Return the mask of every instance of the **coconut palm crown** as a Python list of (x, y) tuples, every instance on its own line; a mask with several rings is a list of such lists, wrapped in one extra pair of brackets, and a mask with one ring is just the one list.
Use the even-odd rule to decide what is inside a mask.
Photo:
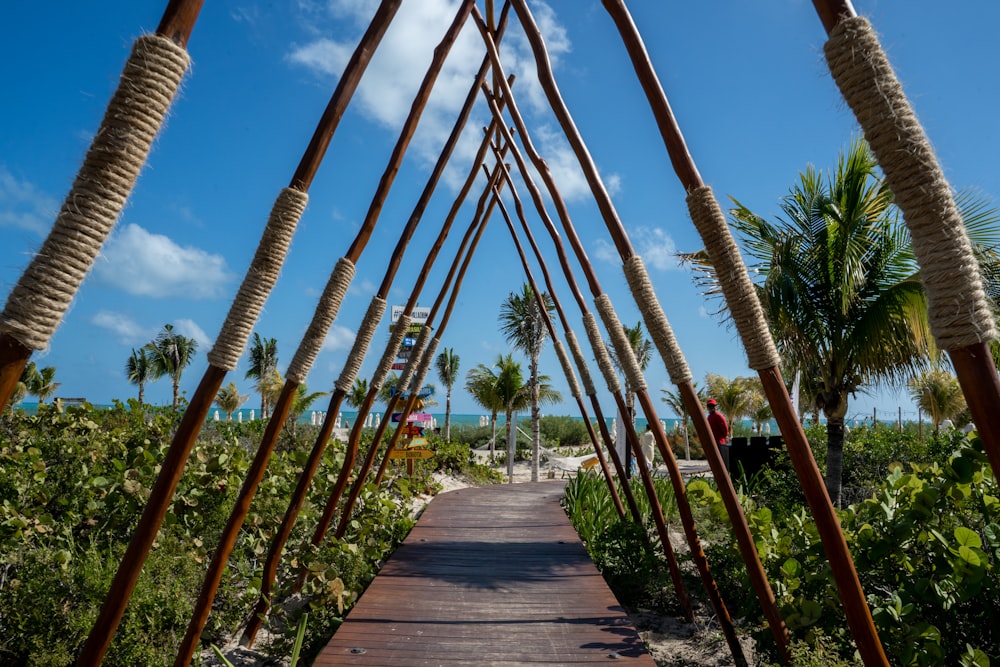
[[(833, 501), (839, 504), (843, 461), (844, 420), (850, 395), (865, 387), (883, 383), (897, 387), (925, 367), (933, 348), (927, 321), (926, 299), (907, 232), (894, 205), (892, 192), (880, 177), (874, 157), (865, 141), (857, 137), (840, 157), (834, 171), (825, 175), (810, 166), (800, 174), (799, 181), (780, 202), (781, 215), (773, 221), (758, 215), (739, 203), (730, 213), (731, 221), (746, 254), (749, 273), (755, 278), (758, 294), (787, 371), (809, 375), (815, 388), (815, 404), (827, 419), (828, 448), (826, 485)], [(712, 269), (692, 254), (688, 258), (709, 275), (700, 282), (714, 292)]]
[[(529, 378), (528, 385), (531, 403), (532, 438), (531, 481), (538, 481), (540, 458), (540, 393), (538, 360), (548, 334), (546, 323), (549, 312), (554, 311), (554, 305), (550, 296), (544, 292), (537, 297), (530, 285), (525, 282), (520, 293), (512, 292), (502, 304), (499, 317), (500, 330), (509, 343), (529, 356)], [(544, 303), (544, 313), (538, 302)]]

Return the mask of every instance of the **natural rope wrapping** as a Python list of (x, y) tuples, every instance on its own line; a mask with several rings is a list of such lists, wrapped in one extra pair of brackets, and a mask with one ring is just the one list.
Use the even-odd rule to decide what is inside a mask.
[(579, 343), (572, 330), (566, 328), (565, 335), (567, 344), (579, 370), (584, 391), (588, 396), (592, 396), (596, 395), (596, 389), (585, 358), (580, 347)]
[(948, 184), (935, 155), (869, 22), (860, 16), (842, 21), (831, 32), (825, 51), (830, 70), (845, 99), (854, 112), (895, 196), (895, 200), (910, 231), (924, 286), (928, 296), (930, 325), (940, 348), (952, 350), (995, 339), (997, 331), (972, 248)]
[[(433, 331), (432, 327), (425, 324), (422, 327), (416, 343), (411, 350), (409, 360), (400, 376), (399, 389), (402, 393), (408, 391), (410, 383), (413, 378), (415, 367), (424, 361), (424, 355)], [(419, 390), (419, 386), (415, 389)]]
[(553, 341), (556, 353), (563, 367), (563, 370), (570, 388), (570, 394), (575, 398), (579, 399), (581, 396), (579, 385), (568, 356), (560, 340), (556, 337)]
[(318, 303), (312, 320), (295, 354), (286, 374), (287, 379), (300, 384), (304, 382), (312, 366), (326, 339), (327, 334), (337, 316), (341, 305), (355, 274), (355, 265), (348, 258), (340, 258), (337, 263)]
[(121, 76), (119, 84), (73, 185), (65, 200), (49, 235), (10, 294), (0, 319), (0, 333), (8, 334), (30, 350), (45, 349), (118, 218), (143, 166), (189, 63), (188, 53), (168, 39), (154, 34), (137, 38)]
[(632, 391), (641, 391), (646, 389), (646, 382), (633, 349), (612, 305), (609, 297), (603, 293), (595, 298), (595, 305), (608, 331), (627, 382), (627, 387)]
[(362, 365), (375, 332), (380, 324), (387, 305), (385, 300), (376, 295), (372, 300), (363, 319), (350, 353), (345, 361), (345, 365), (338, 379), (335, 383), (335, 388), (345, 394), (350, 393)]
[(393, 326), (392, 332), (382, 357), (369, 385), (371, 391), (377, 391), (381, 388), (390, 371), (402, 342), (403, 337), (405, 336), (409, 328), (411, 321), (411, 316), (403, 314)]
[(230, 371), (234, 370), (260, 313), (278, 277), (296, 228), (308, 201), (308, 194), (291, 188), (284, 188), (278, 195), (254, 257), (213, 347), (207, 356), (210, 363), (213, 367)]
[(598, 366), (603, 375), (609, 391), (613, 394), (620, 392), (620, 383), (616, 374), (608, 352), (599, 330), (596, 319), (592, 313), (588, 312), (584, 314), (584, 326), (593, 349)]
[(724, 296), (746, 350), (750, 368), (757, 371), (779, 366), (780, 360), (758, 297), (736, 244), (730, 232), (721, 209), (709, 186), (703, 186), (688, 191), (687, 202), (691, 217), (704, 242)]
[(640, 256), (634, 255), (624, 262), (625, 275), (637, 304), (656, 347), (664, 361), (672, 383), (676, 385), (691, 382), (692, 375), (664, 312), (659, 302), (645, 266)]

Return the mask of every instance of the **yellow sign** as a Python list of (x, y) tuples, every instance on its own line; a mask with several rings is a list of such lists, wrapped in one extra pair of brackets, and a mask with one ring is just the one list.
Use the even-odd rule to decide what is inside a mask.
[(426, 449), (395, 449), (390, 454), (390, 458), (395, 459), (428, 459), (433, 457), (434, 453), (432, 450)]
[(427, 447), (428, 443), (427, 439), (423, 437), (411, 437), (407, 445), (408, 448), (414, 448)]

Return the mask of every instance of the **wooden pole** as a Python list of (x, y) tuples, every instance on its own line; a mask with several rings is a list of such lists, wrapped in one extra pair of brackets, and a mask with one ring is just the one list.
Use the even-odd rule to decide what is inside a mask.
[[(559, 340), (543, 298), (543, 294), (534, 277), (526, 254), (520, 241), (512, 219), (497, 191), (496, 193), (497, 201), (510, 233), (530, 286), (535, 296), (536, 302), (547, 330), (554, 342)], [(586, 426), (613, 502), (620, 517), (624, 517), (625, 511), (606, 460), (602, 451), (578, 389), (573, 393)], [(548, 280), (544, 262), (539, 253), (536, 257), (546, 274), (550, 298), (556, 303), (556, 297)], [(571, 368), (566, 366), (567, 382), (573, 387), (577, 386), (575, 376), (571, 375)], [(641, 517), (635, 517), (635, 521), (641, 524)], [(504, 171), (508, 179), (510, 174)], [(526, 222), (522, 217), (522, 226)]]
[[(829, 560), (851, 630), (866, 663), (872, 665), (887, 664), (883, 650), (841, 528), (801, 426), (794, 411), (777, 367), (758, 370), (767, 396), (773, 408), (791, 458), (803, 487)], [(638, 32), (622, 0), (602, 0), (617, 26), (653, 112), (675, 171), (685, 188), (690, 191), (704, 185), (694, 164)], [(613, 234), (624, 231), (619, 222)], [(605, 218), (609, 228), (615, 227), (611, 219)]]
[[(96, 621), (79, 657), (78, 665), (96, 665), (100, 663), (116, 630), (180, 479), (190, 452), (227, 371), (210, 364), (189, 405), (174, 437), (142, 516)], [(316, 131), (316, 135), (331, 135), (355, 89), (376, 45), (386, 30), (401, 0), (384, 0), (350, 62)], [(302, 161), (313, 174), (322, 160), (327, 143), (312, 142), (308, 147)], [(268, 238), (266, 230), (263, 244)]]
[[(345, 392), (338, 389), (334, 394), (338, 404), (333, 408), (333, 399), (321, 429), (279, 528), (272, 540), (265, 563), (259, 600), (241, 638), (241, 644), (251, 646), (269, 608), (272, 589), (281, 555), (332, 431), (332, 425)], [(378, 293), (381, 298), (386, 297), (405, 250), (423, 215), (466, 124), (477, 96), (477, 88), (489, 70), (489, 61), (485, 57), (481, 67), (424, 189), (408, 221), (393, 253)], [(477, 170), (472, 169), (466, 184), (461, 191), (443, 225), (437, 239), (425, 258), (424, 268), (418, 275), (414, 293), (418, 294), (449, 233), (459, 206), (466, 197)], [(338, 499), (344, 488), (351, 466), (343, 466), (337, 480), (340, 490), (336, 495)], [(509, 6), (505, 5), (501, 15), (498, 39), (505, 30)], [(480, 148), (475, 164), (480, 162), (487, 149), (485, 142)], [(416, 300), (412, 296), (407, 313), (411, 312)]]
[[(502, 128), (504, 143), (509, 146), (540, 217), (553, 239), (567, 280), (572, 286), (584, 317), (589, 313), (587, 305), (575, 284), (575, 280), (554, 225), (546, 210), (541, 194), (532, 177), (526, 163), (507, 128), (498, 122), (498, 127)], [(536, 168), (543, 178), (578, 257), (586, 257), (578, 238), (573, 232), (571, 224), (565, 224), (569, 219), (564, 202), (559, 193), (544, 162), (534, 149), (508, 86), (504, 96), (526, 149)], [(680, 602), (688, 621), (693, 620), (693, 613), (679, 573), (679, 568), (669, 539), (661, 539), (662, 545)], [(602, 294), (596, 275), (586, 262), (582, 262), (585, 276), (594, 294)], [(659, 503), (650, 498), (651, 505), (658, 530), (666, 528)], [(486, 44), (492, 58), (494, 68), (503, 74), (498, 55), (488, 35), (484, 32)], [(500, 119), (500, 109), (496, 99), (488, 90), (483, 88), (494, 118)], [(609, 454), (616, 463), (624, 490), (628, 486), (624, 470), (618, 461), (618, 456), (613, 447), (609, 447)], [(627, 413), (619, 390), (612, 389), (612, 383), (608, 381), (609, 387), (616, 396), (616, 400), (623, 414)], [(626, 434), (638, 444), (633, 424), (625, 423)], [(475, 12), (474, 16), (482, 32), (482, 24)], [(593, 343), (604, 345), (598, 340)]]
[[(942, 261), (929, 256), (933, 253), (960, 260), (972, 254), (965, 233), (955, 234), (953, 229), (963, 225), (954, 206), (945, 206), (951, 196), (935, 154), (926, 141), (919, 123), (909, 112), (909, 106), (902, 92), (892, 91), (892, 113), (877, 108), (879, 117), (890, 119), (892, 128), (871, 132), (871, 118), (863, 118), (858, 106), (845, 94), (883, 170), (886, 181), (893, 190), (910, 232), (930, 305), (931, 326), (940, 348), (947, 350), (994, 474), (1000, 477), (1000, 378), (989, 348), (989, 339), (996, 336), (996, 330), (988, 331), (987, 327), (995, 324), (995, 316), (986, 300), (949, 303), (956, 291), (952, 276), (931, 264)], [(828, 34), (857, 16), (849, 0), (814, 0), (813, 4)], [(879, 54), (872, 51), (865, 63), (877, 91), (895, 88), (890, 66), (876, 68)], [(959, 288), (967, 295), (983, 292), (981, 284), (972, 285), (972, 276), (963, 271), (959, 275), (968, 282)], [(933, 201), (932, 225), (923, 217)], [(944, 329), (950, 329), (951, 341), (940, 340)], [(849, 89), (837, 81), (843, 93)], [(941, 311), (949, 311), (942, 317), (937, 317)], [(966, 343), (969, 337), (979, 342)]]
[[(436, 335), (440, 336), (442, 330), (446, 327), (466, 272), (494, 208), (496, 199), (490, 197), (490, 201), (480, 219), (473, 221), (473, 226), (478, 226), (458, 271), (454, 273), (454, 264), (432, 307), (427, 320), (429, 326), (434, 320), (448, 290), (448, 284), (452, 275), (455, 276), (450, 298)], [(345, 503), (335, 535), (339, 539), (345, 532), (361, 489), (374, 464), (379, 446), (379, 439), (374, 439)], [(420, 387), (413, 387), (408, 401), (400, 417), (399, 424), (388, 443), (384, 461), (379, 470), (380, 474), (387, 463), (391, 450), (395, 447), (417, 399)], [(483, 193), (486, 197), (491, 191), (491, 187), (496, 181), (496, 169)], [(412, 358), (407, 362), (416, 368), (428, 360)], [(462, 255), (458, 253), (455, 259), (456, 264)], [(414, 373), (414, 378), (418, 377), (418, 373)]]
[[(45, 348), (45, 343), (39, 344), (27, 339), (21, 340), (13, 332), (5, 330), (0, 335), (0, 413), (6, 407), (25, 367), (33, 352), (33, 346), (38, 349)], [(156, 32), (158, 36), (168, 38), (177, 46), (184, 50), (192, 33), (204, 0), (171, 0), (165, 9)], [(109, 233), (134, 184), (134, 180), (126, 186), (118, 183), (115, 187), (116, 202), (110, 200), (101, 202), (105, 212), (112, 210), (113, 214), (107, 222), (106, 232)], [(125, 75), (109, 105), (108, 111), (102, 123), (102, 128), (112, 123), (108, 118), (120, 116), (122, 109), (129, 106), (120, 98), (133, 82), (125, 82)], [(98, 140), (95, 139), (95, 145), (88, 153), (79, 172), (99, 171), (97, 164), (106, 164), (109, 159), (109, 145), (104, 145), (96, 152), (102, 154), (96, 160), (93, 154)], [(79, 282), (60, 279), (62, 291), (76, 293), (79, 287)], [(149, 149), (137, 139), (127, 151), (134, 156)], [(52, 232), (40, 251), (57, 250), (49, 245), (54, 242)], [(53, 304), (51, 309), (59, 311), (60, 321), (68, 302), (64, 306)], [(33, 270), (30, 265), (18, 283), (24, 281)], [(144, 122), (156, 122), (151, 115)], [(93, 260), (91, 256), (87, 262), (88, 270)], [(31, 322), (21, 322), (20, 325), (31, 325)], [(120, 173), (117, 178), (123, 178), (126, 174)], [(100, 234), (106, 238), (106, 233), (102, 230)], [(89, 233), (94, 234), (98, 231), (91, 229)], [(113, 150), (123, 150), (118, 145)], [(37, 292), (32, 298), (40, 298)], [(75, 194), (71, 191), (68, 200)], [(84, 261), (82, 256), (75, 261)], [(98, 190), (96, 194), (107, 194)], [(147, 158), (143, 154), (142, 163)], [(93, 251), (94, 257), (99, 248)], [(55, 222), (58, 229), (59, 219)]]

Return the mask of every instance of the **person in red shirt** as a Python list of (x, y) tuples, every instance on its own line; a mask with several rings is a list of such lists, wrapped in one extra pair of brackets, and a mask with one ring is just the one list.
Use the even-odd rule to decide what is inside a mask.
[(727, 470), (729, 470), (730, 464), (729, 459), (730, 447), (728, 443), (729, 428), (726, 418), (722, 413), (717, 411), (717, 403), (715, 399), (709, 399), (706, 404), (708, 409), (707, 420), (710, 426), (715, 443), (719, 449), (720, 455)]

